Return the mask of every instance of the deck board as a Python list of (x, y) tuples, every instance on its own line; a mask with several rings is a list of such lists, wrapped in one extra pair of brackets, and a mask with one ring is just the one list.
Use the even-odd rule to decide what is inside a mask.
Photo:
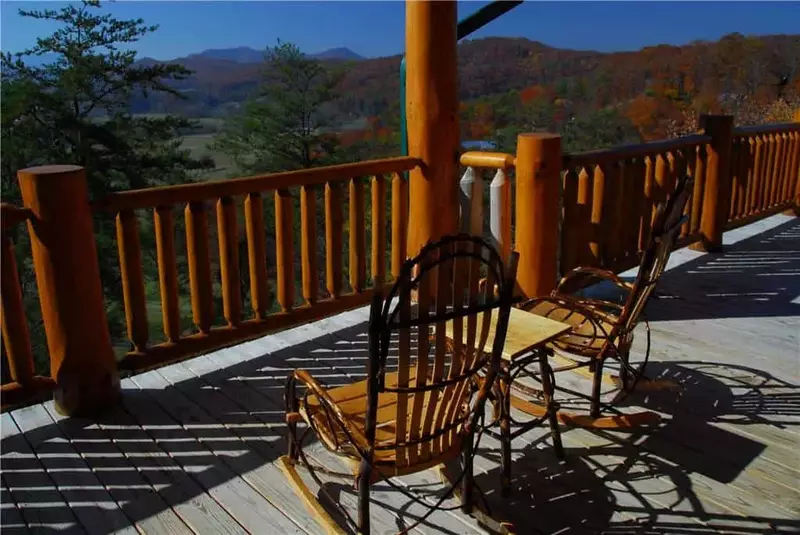
[[(649, 433), (561, 429), (567, 458), (559, 461), (553, 454), (547, 428), (537, 428), (522, 435), (513, 444), (513, 495), (499, 497), (499, 442), (485, 435), (475, 462), (476, 478), (496, 516), (515, 521), (523, 534), (612, 534), (799, 533), (800, 521), (800, 219), (779, 215), (724, 234), (725, 253), (713, 256), (690, 250), (677, 251), (647, 311), (653, 334), (648, 376), (674, 379), (681, 391), (632, 395), (626, 402), (629, 411), (652, 410), (663, 414), (665, 424)], [(273, 533), (322, 533), (274, 463), (287, 450), (282, 401), (286, 376), (295, 368), (304, 368), (332, 387), (363, 379), (368, 352), (366, 330), (369, 309), (365, 307), (123, 380), (123, 403), (95, 420), (60, 417), (49, 402), (2, 415), (1, 497), (3, 533)], [(425, 511), (382, 483), (375, 485), (372, 510), (374, 533), (393, 533), (414, 521)], [(481, 533), (475, 520), (457, 511), (436, 513), (413, 533)], [(396, 480), (414, 492), (436, 497), (444, 488), (433, 470)], [(324, 480), (351, 513), (357, 504), (351, 480)], [(557, 375), (558, 386), (586, 393), (587, 379), (572, 372)], [(337, 461), (316, 442), (309, 451), (315, 460), (333, 466)], [(585, 407), (585, 399), (561, 391), (561, 403)], [(643, 354), (644, 335), (637, 330), (634, 361)]]

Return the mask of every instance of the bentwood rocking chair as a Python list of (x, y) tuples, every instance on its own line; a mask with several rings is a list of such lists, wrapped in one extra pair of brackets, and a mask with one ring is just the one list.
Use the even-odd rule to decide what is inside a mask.
[[(562, 421), (588, 427), (633, 427), (659, 422), (658, 413), (644, 412), (632, 415), (621, 415), (615, 408), (640, 381), (649, 357), (650, 345), (650, 329), (645, 319), (646, 347), (643, 362), (637, 368), (631, 365), (629, 357), (633, 339), (633, 331), (643, 317), (644, 308), (665, 268), (681, 227), (686, 219), (683, 215), (691, 190), (692, 180), (689, 176), (678, 179), (675, 189), (666, 202), (657, 207), (647, 244), (642, 254), (637, 276), (632, 284), (624, 281), (612, 271), (589, 267), (578, 267), (565, 275), (550, 296), (532, 299), (519, 305), (524, 310), (572, 325), (573, 329), (553, 342), (557, 353), (565, 353), (567, 364), (553, 368), (554, 372), (588, 368), (592, 378), (589, 417), (578, 415), (572, 416), (562, 411), (559, 417)], [(564, 292), (564, 288), (580, 277), (587, 277), (591, 280), (609, 281), (624, 292), (621, 302), (588, 298)], [(619, 389), (616, 398), (607, 404), (601, 402), (601, 385), (605, 378)], [(604, 363), (609, 357), (619, 361), (619, 377), (604, 377), (603, 372)], [(616, 415), (601, 418), (601, 408), (612, 410)]]
[[(418, 256), (405, 262), (398, 279), (385, 299), (377, 293), (372, 302), (369, 323), (369, 357), (366, 380), (337, 388), (325, 388), (306, 371), (296, 370), (289, 378), (286, 395), (289, 450), (281, 466), (314, 515), (333, 533), (343, 532), (301, 480), (296, 467), (300, 461), (326, 494), (315, 471), (319, 470), (303, 452), (303, 440), (311, 430), (327, 449), (350, 462), (359, 498), (357, 522), (331, 497), (332, 505), (340, 510), (351, 528), (365, 534), (370, 532), (370, 484), (385, 480), (391, 487), (429, 510), (410, 527), (423, 521), (460, 487), (461, 510), (473, 513), (473, 484), (472, 461), (482, 425), (485, 403), (498, 372), (511, 307), (517, 255), (513, 255), (506, 269), (496, 250), (480, 238), (456, 234), (424, 247)], [(394, 477), (417, 472), (461, 459), (461, 472), (444, 495), (435, 504), (427, 503), (390, 480)], [(447, 325), (463, 336), (464, 343), (446, 344)], [(497, 283), (498, 293), (478, 289), (481, 276)], [(485, 348), (493, 315), (497, 315), (493, 348)], [(307, 388), (299, 399), (295, 390), (298, 382)], [(299, 424), (307, 427), (301, 434)]]

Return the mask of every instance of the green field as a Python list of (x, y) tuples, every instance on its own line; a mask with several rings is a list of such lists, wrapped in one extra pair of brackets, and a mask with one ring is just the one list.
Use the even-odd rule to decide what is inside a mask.
[(190, 150), (193, 157), (199, 158), (206, 156), (210, 156), (214, 159), (216, 167), (203, 175), (203, 178), (212, 179), (226, 178), (236, 176), (237, 170), (235, 165), (231, 158), (226, 155), (216, 151), (211, 150), (209, 146), (214, 140), (216, 133), (202, 133), (189, 135), (183, 137), (183, 147)]

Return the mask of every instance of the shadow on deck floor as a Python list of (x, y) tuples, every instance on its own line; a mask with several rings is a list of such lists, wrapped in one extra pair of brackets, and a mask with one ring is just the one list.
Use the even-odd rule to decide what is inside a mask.
[[(519, 533), (800, 533), (800, 460), (800, 393), (798, 389), (800, 264), (800, 222), (789, 220), (728, 248), (723, 255), (698, 257), (668, 271), (648, 314), (653, 326), (653, 357), (647, 375), (674, 378), (684, 387), (680, 394), (662, 393), (630, 398), (631, 405), (665, 413), (666, 424), (650, 434), (564, 430), (566, 460), (556, 460), (544, 431), (534, 430), (514, 443), (513, 496), (499, 497), (498, 444), (485, 436), (477, 463), (477, 481), (497, 515), (517, 523)], [(367, 353), (365, 313), (361, 311), (306, 326), (124, 380), (124, 404), (94, 421), (57, 416), (49, 402), (2, 415), (2, 523), (4, 533), (51, 532), (244, 533), (321, 533), (273, 463), (285, 452), (282, 397), (285, 378), (292, 369), (303, 368), (330, 386), (363, 379)], [(421, 510), (380, 484), (372, 510), (376, 533), (395, 532), (419, 517)], [(458, 511), (436, 514), (418, 528), (417, 533), (475, 533), (481, 531)], [(444, 489), (435, 476), (426, 474), (406, 481), (419, 494), (434, 497)], [(753, 348), (747, 345), (748, 335), (724, 323), (728, 319), (747, 319), (753, 326)], [(352, 507), (355, 494), (351, 485), (331, 482), (328, 487)]]

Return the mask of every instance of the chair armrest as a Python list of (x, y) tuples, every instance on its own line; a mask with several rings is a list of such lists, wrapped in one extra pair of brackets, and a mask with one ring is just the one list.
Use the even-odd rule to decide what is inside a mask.
[(601, 313), (606, 314), (611, 313), (605, 309), (612, 309), (617, 314), (621, 314), (624, 309), (623, 305), (612, 301), (580, 297), (570, 294), (559, 294), (558, 297), (571, 302), (576, 303), (580, 306), (594, 310), (599, 310)]
[(600, 315), (605, 313), (592, 307), (570, 298), (567, 296), (541, 296), (543, 297), (532, 298), (525, 301), (518, 307), (529, 312), (537, 305), (543, 302), (550, 302), (564, 309), (571, 310), (580, 314), (606, 337), (612, 333), (606, 331), (603, 327)]
[(633, 286), (631, 283), (626, 282), (613, 272), (608, 270), (586, 266), (575, 268), (566, 274), (559, 282), (555, 291), (556, 292), (561, 293), (562, 287), (572, 279), (580, 275), (590, 275), (596, 278), (611, 282), (619, 288), (626, 291), (630, 291)]
[(299, 369), (294, 371), (294, 375), (295, 379), (303, 383), (309, 390), (328, 410), (334, 414), (337, 420), (337, 424), (348, 434), (353, 441), (355, 446), (362, 451), (367, 451), (370, 447), (369, 443), (363, 433), (358, 429), (352, 426), (346, 416), (341, 409), (330, 396), (326, 390), (305, 370)]

